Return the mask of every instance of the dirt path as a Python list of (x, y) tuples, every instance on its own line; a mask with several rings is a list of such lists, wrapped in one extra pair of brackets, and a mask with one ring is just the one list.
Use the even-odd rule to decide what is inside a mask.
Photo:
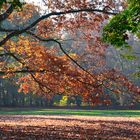
[(117, 117), (97, 117), (77, 116), (42, 116), (38, 115), (34, 116), (30, 115), (0, 115), (0, 140), (140, 140), (140, 118)]

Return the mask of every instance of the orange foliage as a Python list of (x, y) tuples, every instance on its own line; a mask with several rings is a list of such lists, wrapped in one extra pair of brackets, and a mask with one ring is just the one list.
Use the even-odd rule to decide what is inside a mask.
[[(25, 93), (32, 92), (36, 94), (40, 94), (44, 96), (49, 97), (53, 94), (57, 93), (71, 95), (79, 95), (83, 96), (85, 100), (88, 100), (94, 104), (102, 104), (100, 103), (111, 104), (107, 97), (105, 93), (106, 88), (111, 90), (112, 92), (119, 93), (123, 90), (122, 86), (126, 87), (130, 92), (140, 93), (140, 88), (135, 86), (123, 75), (119, 72), (113, 69), (109, 70), (102, 68), (106, 65), (105, 58), (105, 51), (108, 46), (101, 41), (101, 32), (104, 22), (110, 17), (107, 15), (102, 13), (92, 12), (78, 12), (75, 14), (65, 14), (58, 16), (53, 16), (39, 22), (35, 28), (35, 33), (37, 37), (48, 39), (50, 38), (59, 39), (60, 43), (64, 45), (64, 50), (66, 50), (68, 54), (62, 54), (63, 50), (57, 45), (55, 41), (49, 44), (46, 40), (46, 44), (41, 43), (37, 38), (28, 32), (26, 32), (26, 35), (22, 35), (18, 36), (18, 41), (10, 40), (6, 42), (5, 47), (0, 51), (10, 53), (12, 60), (11, 62), (7, 62), (4, 60), (0, 61), (1, 70), (9, 74), (9, 71), (14, 72), (9, 76), (14, 76), (17, 74), (13, 71), (25, 70), (29, 73), (18, 75), (17, 82), (20, 86), (19, 92), (23, 92)], [(49, 0), (47, 1), (48, 11), (67, 11), (73, 9), (91, 8), (95, 8), (102, 5), (98, 1), (92, 2), (84, 0), (75, 0), (63, 2), (60, 0), (53, 1)], [(8, 20), (16, 24), (19, 22), (23, 23), (30, 19), (34, 13), (34, 11), (37, 12), (36, 7), (29, 5), (25, 5), (23, 11), (17, 12), (13, 12)], [(102, 6), (110, 4), (105, 2)], [(110, 6), (114, 7), (114, 3)], [(115, 89), (113, 85), (117, 85)], [(31, 37), (27, 36), (29, 33)], [(79, 69), (79, 64), (81, 66)], [(76, 65), (78, 62), (78, 66)]]

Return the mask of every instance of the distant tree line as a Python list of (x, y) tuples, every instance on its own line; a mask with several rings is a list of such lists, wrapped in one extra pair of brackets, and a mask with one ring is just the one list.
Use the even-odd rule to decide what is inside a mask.
[(24, 93), (18, 93), (18, 87), (10, 82), (10, 81), (4, 79), (0, 79), (0, 106), (7, 107), (47, 107), (55, 105), (58, 106), (68, 106), (72, 104), (75, 104), (76, 106), (80, 106), (82, 101), (81, 97), (74, 96), (72, 97), (68, 97), (60, 95), (55, 95), (51, 97), (53, 98), (48, 99), (39, 95), (38, 95), (31, 93), (26, 94)]
[[(30, 93), (27, 94), (23, 93), (18, 93), (18, 87), (14, 84), (8, 80), (2, 79), (0, 79), (0, 107), (56, 107), (54, 106), (58, 107), (62, 106), (67, 107), (82, 107), (84, 106), (89, 107), (91, 106), (90, 102), (84, 102), (81, 96), (66, 96), (57, 94), (57, 95), (52, 96), (52, 98), (48, 99), (47, 98), (36, 94)], [(108, 91), (105, 92), (110, 95), (110, 100), (111, 98), (112, 104), (108, 106), (114, 108), (116, 108), (120, 106), (124, 107), (133, 106), (140, 106), (138, 103), (132, 103), (131, 104), (132, 100), (129, 94), (118, 95), (118, 96), (115, 94), (108, 93)], [(105, 108), (103, 107), (107, 107), (104, 105), (98, 105), (97, 108), (100, 107)]]

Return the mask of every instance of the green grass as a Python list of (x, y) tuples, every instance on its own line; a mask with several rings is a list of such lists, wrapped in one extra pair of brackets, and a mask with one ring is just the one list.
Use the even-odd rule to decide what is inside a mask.
[(140, 110), (82, 110), (66, 109), (36, 109), (32, 108), (34, 109), (24, 108), (0, 108), (0, 115), (71, 115), (88, 116), (111, 116), (116, 117), (114, 116), (130, 117), (140, 117)]

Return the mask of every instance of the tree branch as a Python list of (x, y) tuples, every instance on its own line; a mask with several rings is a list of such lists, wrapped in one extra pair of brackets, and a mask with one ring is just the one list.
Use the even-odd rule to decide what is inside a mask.
[(45, 91), (44, 91), (43, 87), (47, 88), (49, 91), (49, 92), (53, 92), (54, 91), (47, 86), (45, 85), (47, 84), (44, 84), (38, 80), (37, 79), (31, 72), (30, 74), (31, 76), (34, 80), (39, 86), (39, 87), (43, 92), (47, 92)]
[(4, 44), (11, 38), (15, 36), (17, 36), (25, 32), (33, 27), (39, 23), (39, 22), (52, 16), (59, 16), (69, 14), (81, 12), (97, 12), (105, 14), (114, 15), (118, 14), (117, 13), (107, 12), (109, 11), (104, 11), (104, 9), (102, 10), (98, 9), (94, 9), (86, 8), (88, 9), (84, 9), (70, 10), (62, 12), (53, 12), (42, 16), (35, 21), (31, 24), (25, 28), (21, 30), (16, 30), (9, 34), (1, 41), (0, 42), (0, 46)]
[(43, 70), (17, 70), (13, 71), (0, 71), (0, 75), (12, 74), (25, 73), (40, 73), (45, 71)]
[(33, 33), (28, 31), (27, 33), (31, 35), (40, 41), (48, 42), (52, 41), (57, 43), (59, 46), (62, 52), (75, 64), (86, 73), (89, 75), (98, 82), (100, 82), (96, 84), (98, 85), (89, 84), (91, 83), (84, 82), (76, 78), (77, 80), (78, 81), (84, 84), (91, 86), (95, 88), (97, 88), (101, 86), (102, 86), (107, 89), (108, 89), (113, 92), (114, 91), (116, 91), (110, 88), (105, 85), (104, 81), (101, 81), (97, 79), (94, 75), (89, 72), (84, 68), (75, 60), (64, 50), (60, 42), (54, 39), (48, 38), (49, 39), (43, 38), (42, 38)]
[[(28, 69), (30, 68), (26, 67), (25, 66), (26, 70), (22, 70), (12, 71), (0, 71), (1, 76), (3, 74), (5, 74), (10, 73), (8, 74), (17, 73), (29, 73), (33, 72), (31, 73), (40, 72), (38, 73), (43, 72), (45, 72), (45, 70), (30, 70)], [(9, 55), (7, 56), (12, 56), (15, 60), (24, 65), (25, 65), (24, 61), (23, 63), (22, 60), (17, 57), (12, 53), (10, 52), (6, 52), (8, 53), (0, 54), (0, 57), (6, 56)]]
[(15, 7), (11, 4), (7, 10), (2, 14), (0, 16), (0, 22), (4, 20), (9, 17), (9, 15), (13, 12), (14, 8)]
[(64, 54), (75, 64), (81, 69), (89, 75), (94, 78), (95, 78), (93, 75), (84, 68), (75, 60), (64, 50), (60, 42), (55, 39), (50, 38), (46, 39), (47, 38), (42, 38), (33, 33), (28, 31), (29, 32), (25, 32), (31, 35), (40, 41), (47, 42), (51, 42), (51, 41), (56, 43), (60, 46), (59, 47)]
[(100, 82), (102, 81), (97, 80), (95, 76), (88, 71), (84, 68), (75, 60), (64, 50), (60, 42), (55, 39), (47, 38), (49, 39), (43, 38), (42, 38), (33, 33), (28, 31), (29, 32), (25, 32), (31, 35), (40, 41), (46, 42), (50, 42), (51, 41), (56, 42), (59, 46), (59, 47), (64, 54), (75, 64), (86, 73), (92, 77), (94, 80), (95, 78), (97, 83), (98, 82), (101, 84), (96, 83), (98, 84), (95, 85), (80, 81), (80, 80), (76, 78), (77, 80), (78, 81), (84, 84), (90, 85), (91, 86), (95, 88), (96, 86), (96, 88), (102, 86), (100, 85), (104, 85)]

